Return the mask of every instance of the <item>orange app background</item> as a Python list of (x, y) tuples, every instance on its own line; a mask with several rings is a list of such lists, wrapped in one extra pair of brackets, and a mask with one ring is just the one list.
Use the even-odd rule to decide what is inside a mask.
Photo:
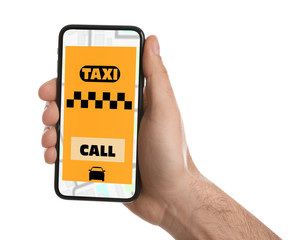
[[(65, 90), (64, 103), (63, 150), (63, 180), (72, 181), (80, 181), (89, 182), (89, 170), (94, 166), (101, 166), (105, 171), (105, 179), (104, 183), (109, 183), (132, 184), (132, 178), (133, 139), (134, 129), (135, 84), (136, 60), (136, 47), (102, 47), (80, 46), (67, 46), (65, 53)], [(71, 160), (71, 137), (105, 138), (116, 139), (125, 139), (125, 147), (124, 162), (85, 161), (77, 160)], [(80, 100), (74, 100), (74, 108), (66, 108), (66, 100), (74, 98), (74, 91), (81, 91), (81, 99), (88, 100), (88, 92), (96, 92), (96, 100), (102, 100), (102, 92), (110, 92), (110, 100), (117, 100), (117, 92), (125, 92), (125, 101), (132, 101), (132, 110), (124, 109), (124, 102), (118, 102), (118, 109), (109, 109), (109, 101), (103, 101), (103, 109), (95, 109), (95, 100), (89, 100), (89, 104), (88, 108), (80, 108)], [(115, 66), (119, 68), (120, 72), (120, 79), (116, 82), (86, 82), (81, 79), (79, 73), (81, 68), (86, 65), (107, 66)]]

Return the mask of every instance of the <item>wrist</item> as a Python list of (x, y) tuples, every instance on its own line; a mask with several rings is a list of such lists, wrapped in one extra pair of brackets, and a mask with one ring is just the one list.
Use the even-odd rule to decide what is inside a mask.
[(182, 188), (182, 193), (178, 194), (177, 198), (169, 199), (168, 204), (165, 204), (165, 211), (160, 226), (171, 234), (176, 239), (219, 239), (226, 236), (237, 236), (231, 233), (234, 231), (234, 225), (244, 222), (244, 218), (246, 213), (248, 212), (215, 185), (199, 173), (191, 172), (187, 172), (184, 178), (185, 180), (185, 187)]
[(203, 203), (205, 199), (204, 195), (198, 195), (199, 191), (203, 192), (204, 191), (211, 187), (211, 183), (206, 179), (199, 173), (186, 172), (181, 179), (181, 191), (177, 195), (167, 199), (164, 203), (164, 212), (163, 217), (159, 225), (165, 230), (171, 234), (175, 239), (203, 239), (200, 237), (206, 235), (200, 235), (199, 230), (198, 221), (195, 221), (195, 217), (197, 217), (198, 213), (196, 213), (198, 208), (199, 202)]
[(177, 200), (175, 198), (165, 205), (163, 217), (160, 226), (172, 235), (176, 239), (247, 239), (278, 240), (279, 238), (255, 217), (215, 185), (208, 180), (200, 174), (187, 174), (186, 181), (186, 188), (183, 189), (182, 194), (178, 194)]

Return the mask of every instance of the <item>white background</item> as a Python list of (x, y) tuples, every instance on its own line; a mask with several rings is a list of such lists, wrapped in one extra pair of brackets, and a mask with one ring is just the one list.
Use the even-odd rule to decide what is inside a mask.
[(43, 126), (41, 120), (44, 104), (37, 96), (39, 85), (56, 75), (56, 53), (59, 29), (68, 24), (109, 24), (136, 25), (143, 29), (146, 35), (156, 34), (160, 40), (161, 54), (169, 73), (185, 125), (187, 138), (193, 159), (201, 172), (244, 206), (281, 237), (285, 239), (300, 239), (299, 225), (300, 204), (300, 153), (299, 149), (300, 139), (300, 67), (300, 1), (255, 0), (249, 1), (111, 1), (2, 1), (0, 5), (1, 31), (0, 39), (1, 83), (0, 103), (1, 149), (0, 199), (1, 239), (173, 239), (160, 228), (148, 224), (131, 213), (120, 203), (65, 201), (58, 198), (53, 190), (54, 167), (44, 163), (43, 152), (40, 142)]

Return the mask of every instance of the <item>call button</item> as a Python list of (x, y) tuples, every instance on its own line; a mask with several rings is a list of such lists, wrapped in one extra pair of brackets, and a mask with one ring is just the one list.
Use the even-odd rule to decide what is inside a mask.
[(96, 138), (76, 137), (71, 137), (71, 160), (91, 161), (112, 162), (124, 162), (125, 143), (125, 139)]

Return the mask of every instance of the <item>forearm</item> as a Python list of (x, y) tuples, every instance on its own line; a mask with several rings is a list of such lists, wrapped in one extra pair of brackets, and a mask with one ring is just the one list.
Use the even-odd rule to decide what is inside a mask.
[(182, 194), (182, 199), (174, 199), (165, 206), (165, 211), (164, 216), (160, 225), (176, 239), (223, 239), (252, 239), (267, 240), (280, 238), (264, 225), (256, 218), (216, 186), (200, 175), (198, 177), (192, 176), (186, 177), (187, 185)]

